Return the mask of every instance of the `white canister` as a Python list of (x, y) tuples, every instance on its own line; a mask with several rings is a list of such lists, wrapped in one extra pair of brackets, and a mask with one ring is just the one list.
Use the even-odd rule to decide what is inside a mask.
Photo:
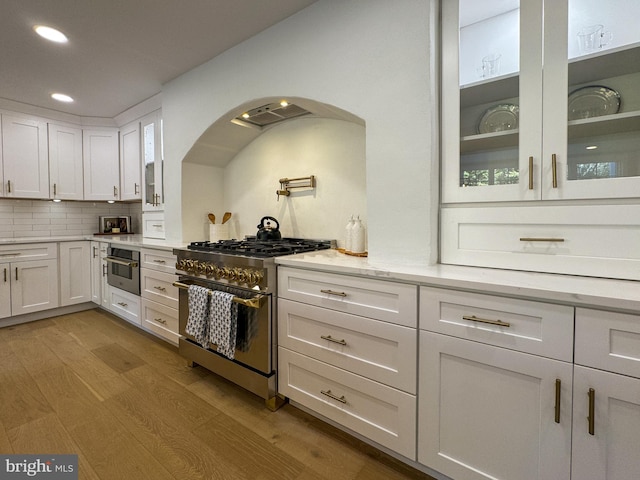
[(354, 226), (355, 222), (355, 221), (352, 215), (348, 223), (345, 228), (345, 241), (344, 248), (345, 252), (350, 252), (352, 247), (352, 230)]
[(353, 253), (360, 254), (365, 253), (365, 228), (362, 223), (358, 215), (351, 232), (351, 252)]
[(209, 241), (214, 242), (221, 240), (229, 240), (229, 228), (228, 224), (209, 224)]

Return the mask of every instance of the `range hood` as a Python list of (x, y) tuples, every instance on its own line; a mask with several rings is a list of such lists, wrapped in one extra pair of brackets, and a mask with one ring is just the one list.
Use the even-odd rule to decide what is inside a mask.
[(268, 126), (285, 120), (294, 118), (309, 114), (311, 114), (311, 112), (297, 105), (283, 101), (279, 103), (271, 103), (246, 111), (241, 115), (232, 119), (233, 123), (246, 123), (261, 127)]

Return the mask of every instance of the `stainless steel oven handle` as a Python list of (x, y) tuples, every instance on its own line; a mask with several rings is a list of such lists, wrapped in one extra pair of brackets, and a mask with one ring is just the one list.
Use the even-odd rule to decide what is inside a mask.
[[(262, 295), (257, 295), (251, 298), (245, 299), (234, 295), (233, 302), (249, 307), (259, 309), (264, 303), (266, 296)], [(176, 281), (177, 282), (173, 282), (173, 286), (177, 287), (181, 289), (188, 289), (189, 285), (188, 284)], [(211, 292), (208, 293), (211, 295)]]
[(132, 261), (125, 261), (115, 257), (108, 256), (104, 259), (108, 262), (129, 267), (136, 268), (138, 267), (138, 262)]

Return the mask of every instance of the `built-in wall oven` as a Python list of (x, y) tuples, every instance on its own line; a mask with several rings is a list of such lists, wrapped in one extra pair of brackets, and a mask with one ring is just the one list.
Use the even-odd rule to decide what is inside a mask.
[(136, 295), (140, 295), (140, 252), (125, 248), (110, 246), (108, 251), (108, 255), (105, 259), (108, 265), (107, 280), (108, 284), (117, 288), (127, 291)]
[[(275, 411), (283, 401), (277, 394), (277, 375), (276, 290), (277, 286), (275, 256), (283, 255), (332, 247), (331, 241), (288, 239), (263, 242), (251, 238), (239, 241), (235, 240), (215, 242), (193, 242), (185, 249), (174, 249), (177, 259), (176, 269), (180, 275), (175, 285), (181, 288), (179, 299), (179, 352), (193, 366), (198, 364), (264, 398), (267, 407)], [(221, 353), (219, 346), (213, 343), (199, 341), (187, 331), (189, 315), (189, 285), (204, 287), (211, 298), (218, 290), (233, 295), (233, 302), (238, 304), (235, 347), (233, 358)]]

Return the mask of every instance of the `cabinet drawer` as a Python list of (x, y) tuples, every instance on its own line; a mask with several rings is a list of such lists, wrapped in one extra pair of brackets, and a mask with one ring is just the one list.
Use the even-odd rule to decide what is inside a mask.
[(416, 397), (357, 375), (280, 347), (279, 352), (279, 377), (278, 384), (280, 393), (322, 415), (408, 458), (415, 460), (416, 438)]
[(168, 273), (175, 274), (176, 255), (169, 251), (150, 249), (143, 249), (141, 251), (141, 267), (159, 271)]
[(0, 245), (0, 263), (14, 262), (32, 260), (38, 260), (57, 259), (57, 243), (34, 243), (31, 244)]
[(119, 316), (139, 326), (141, 325), (140, 314), (140, 297), (114, 287), (110, 286), (109, 291), (110, 307), (110, 311)]
[(154, 213), (148, 214), (144, 213), (143, 216), (143, 236), (147, 238), (152, 238), (165, 239), (165, 224), (164, 215), (161, 213)]
[(325, 309), (279, 298), (278, 305), (278, 345), (309, 356), (410, 393), (416, 394), (416, 369), (417, 333), (415, 329)]
[(420, 288), (420, 329), (431, 331), (533, 354), (570, 362), (573, 357), (573, 307), (478, 294), (425, 287)]
[(149, 299), (169, 307), (176, 309), (178, 308), (178, 288), (172, 285), (176, 279), (175, 275), (148, 269), (143, 267), (141, 270), (141, 297)]
[(614, 278), (640, 280), (640, 226), (637, 221), (640, 216), (640, 205), (591, 206), (544, 206), (477, 208), (443, 208), (441, 226), (442, 263), (466, 265)]
[(576, 312), (575, 343), (575, 363), (586, 366), (640, 378), (640, 316), (578, 308)]
[(279, 297), (330, 309), (390, 322), (411, 327), (417, 327), (417, 287), (413, 285), (312, 271), (282, 267), (278, 268), (278, 287)]
[(179, 337), (178, 330), (178, 310), (166, 306), (144, 298), (142, 300), (142, 324), (143, 328), (147, 329), (166, 339), (177, 346)]

